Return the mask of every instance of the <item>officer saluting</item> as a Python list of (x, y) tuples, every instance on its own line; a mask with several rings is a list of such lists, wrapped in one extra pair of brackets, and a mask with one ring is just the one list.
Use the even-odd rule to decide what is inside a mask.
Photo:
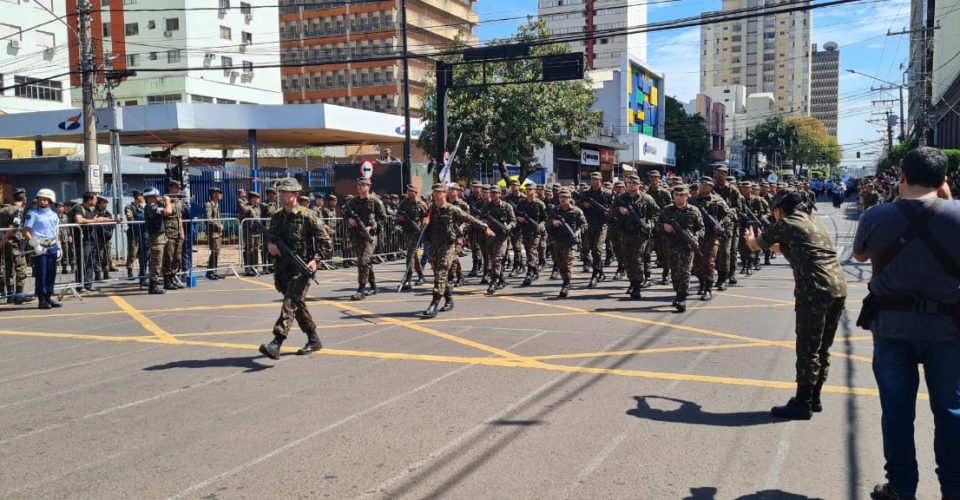
[(309, 288), (310, 275), (298, 266), (294, 257), (282, 251), (276, 240), (282, 241), (288, 248), (305, 262), (311, 272), (316, 271), (321, 252), (331, 250), (330, 237), (314, 212), (298, 204), (298, 196), (302, 188), (295, 178), (280, 179), (276, 185), (282, 208), (270, 218), (270, 232), (275, 239), (267, 244), (268, 253), (275, 258), (274, 286), (284, 296), (280, 315), (273, 328), (274, 340), (259, 347), (261, 353), (273, 359), (278, 359), (281, 346), (287, 337), (293, 319), (307, 336), (308, 342), (297, 354), (304, 355), (322, 349), (322, 344), (316, 333), (316, 326), (304, 301)]

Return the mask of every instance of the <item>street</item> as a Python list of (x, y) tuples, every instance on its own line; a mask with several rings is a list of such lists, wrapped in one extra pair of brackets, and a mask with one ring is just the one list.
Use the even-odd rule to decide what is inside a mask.
[[(782, 404), (794, 393), (793, 277), (783, 257), (707, 302), (690, 299), (688, 313), (674, 314), (668, 285), (645, 290), (642, 301), (626, 301), (627, 281), (604, 282), (594, 290), (584, 289), (588, 277), (578, 272), (569, 299), (556, 299), (559, 283), (544, 276), (531, 287), (519, 287), (521, 277), (490, 298), (475, 278), (455, 292), (456, 309), (431, 320), (418, 319), (431, 297), (426, 284), (412, 293), (394, 294), (403, 267), (394, 261), (376, 267), (381, 292), (358, 303), (347, 299), (356, 287), (356, 268), (319, 272), (308, 302), (325, 349), (307, 357), (293, 355), (306, 338), (295, 326), (278, 362), (259, 355), (257, 345), (268, 340), (281, 303), (270, 276), (201, 282), (197, 288), (152, 297), (134, 287), (106, 288), (51, 312), (25, 306), (0, 307), (0, 498), (467, 498), (822, 499), (866, 498), (874, 484), (884, 482), (879, 401), (871, 368), (871, 334), (854, 326), (871, 268), (849, 260), (858, 217), (853, 203), (836, 210), (825, 201), (814, 214), (831, 232), (848, 276), (849, 295), (823, 397), (824, 411), (808, 422), (786, 422), (769, 417), (770, 406)], [(916, 427), (921, 476), (919, 499), (940, 495), (933, 464), (932, 422), (922, 385)]]

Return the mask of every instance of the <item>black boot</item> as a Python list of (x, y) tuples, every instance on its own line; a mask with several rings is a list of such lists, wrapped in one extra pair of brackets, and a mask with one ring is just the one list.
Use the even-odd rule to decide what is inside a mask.
[(275, 334), (274, 338), (269, 344), (263, 344), (259, 346), (259, 352), (268, 357), (275, 360), (279, 359), (280, 350), (285, 338)]
[(632, 283), (632, 289), (630, 293), (630, 298), (634, 300), (638, 300), (642, 298), (641, 293), (641, 289), (640, 282), (634, 281), (630, 283)]
[(371, 279), (369, 281), (369, 289), (366, 293), (366, 295), (376, 295), (378, 292), (378, 288), (376, 283), (375, 280)]
[(102, 276), (100, 271), (95, 271), (94, 281), (100, 281), (102, 280)]
[(530, 286), (532, 283), (532, 274), (529, 270), (522, 283), (522, 286)]
[(634, 288), (638, 286), (636, 282), (635, 281), (631, 281), (625, 293), (629, 296), (630, 295), (632, 295)]
[(467, 275), (467, 277), (473, 278), (478, 276), (478, 268), (475, 263), (474, 266)]
[(677, 293), (677, 295), (674, 303), (678, 313), (682, 313), (686, 311), (686, 294)]
[[(23, 294), (23, 286), (16, 286), (15, 290), (15, 294), (12, 301), (14, 305), (22, 305), (26, 300)], [(9, 298), (8, 301), (9, 304)]]
[(771, 265), (770, 259), (770, 255), (769, 254), (765, 254), (764, 257), (764, 265), (768, 265), (767, 266)]
[(156, 282), (151, 282), (148, 290), (148, 294), (165, 294), (165, 288)]
[(46, 310), (51, 309), (52, 306), (48, 303), (45, 296), (41, 295), (39, 297), (38, 309), (41, 309)]
[(498, 283), (496, 279), (494, 278), (489, 281), (489, 284), (487, 289), (486, 292), (487, 295), (492, 295), (496, 292)]
[(490, 283), (490, 281), (486, 273), (485, 273), (481, 279), (482, 280), (478, 283), (481, 284), (486, 284)]
[(559, 293), (558, 297), (563, 298), (567, 297), (569, 292), (570, 284), (569, 280), (565, 279), (564, 279), (562, 283), (560, 292)]
[(417, 286), (423, 285), (424, 281), (424, 276), (421, 272), (419, 275), (418, 273), (418, 277), (414, 285)]
[(557, 269), (554, 267), (551, 272), (549, 280), (555, 280), (557, 279), (559, 274)]
[(623, 278), (624, 276), (624, 270), (622, 267), (618, 267), (613, 277), (613, 280), (619, 280)]
[(220, 278), (212, 271), (208, 271), (205, 275), (205, 277), (209, 280), (217, 280)]
[(648, 277), (645, 277), (645, 278), (639, 285), (641, 289), (649, 288), (653, 286), (653, 284)]
[(732, 269), (727, 279), (727, 282), (731, 285), (735, 285), (739, 282), (736, 278), (736, 273), (735, 268), (733, 271)]
[(170, 276), (165, 276), (164, 278), (163, 289), (166, 290), (175, 290), (179, 289), (172, 283), (172, 280)]
[(818, 379), (818, 383), (814, 386), (811, 396), (811, 411), (815, 413), (823, 412), (821, 397), (821, 393), (825, 380), (822, 374)]
[(322, 344), (316, 332), (307, 332), (307, 342), (305, 346), (297, 351), (297, 355), (305, 355), (322, 349)]
[(671, 280), (669, 274), (669, 270), (665, 268), (664, 267), (662, 274), (662, 278), (660, 282), (661, 285), (667, 285), (671, 283)]
[(58, 308), (62, 307), (62, 304), (58, 301), (53, 300), (51, 295), (48, 295), (44, 298), (46, 298), (46, 302), (53, 308)]
[(725, 291), (727, 288), (727, 280), (726, 273), (719, 273), (718, 275), (717, 286), (717, 290), (720, 291)]
[(133, 272), (132, 268), (128, 268), (127, 271), (127, 278), (133, 278)]
[(598, 275), (595, 271), (592, 275), (590, 280), (587, 286), (589, 288), (595, 288), (597, 284), (598, 280)]
[(599, 270), (597, 276), (598, 282), (602, 282), (606, 280), (607, 279), (605, 273), (602, 271), (604, 270)]
[[(871, 492), (870, 497), (873, 500), (916, 500), (916, 497), (909, 497), (901, 495), (896, 492), (890, 487), (889, 483), (875, 485), (873, 492)], [(944, 496), (944, 500), (948, 499), (948, 497)]]
[(171, 276), (171, 282), (173, 286), (177, 289), (181, 289), (186, 288), (186, 285), (180, 280), (179, 275), (175, 274)]
[(712, 300), (712, 291), (713, 281), (705, 281), (702, 287), (700, 300), (704, 301), (708, 301)]
[(437, 316), (438, 312), (438, 307), (441, 296), (440, 294), (434, 293), (430, 304), (423, 314), (422, 313), (423, 318), (433, 318)]
[(441, 312), (446, 312), (450, 311), (454, 309), (454, 303), (452, 297), (452, 291), (448, 288), (443, 296), (444, 300), (444, 304), (440, 309)]
[(365, 299), (367, 294), (366, 295), (365, 287), (362, 285), (358, 287), (357, 292), (350, 297), (350, 300), (357, 301), (361, 301)]
[(786, 405), (774, 407), (770, 410), (772, 415), (780, 418), (795, 420), (810, 420), (812, 416), (811, 402), (814, 386), (809, 384), (799, 384), (797, 387), (796, 396), (788, 401)]

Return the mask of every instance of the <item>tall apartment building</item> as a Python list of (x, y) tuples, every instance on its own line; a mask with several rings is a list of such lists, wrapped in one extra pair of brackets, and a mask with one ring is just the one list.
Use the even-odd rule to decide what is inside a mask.
[(585, 53), (587, 69), (617, 69), (621, 67), (621, 57), (625, 53), (646, 62), (646, 42), (647, 38), (645, 33), (622, 34), (624, 28), (644, 25), (647, 21), (647, 3), (633, 0), (540, 0), (538, 4), (538, 16), (545, 21), (552, 34), (585, 38), (566, 42), (572, 50)]
[(726, 121), (727, 111), (724, 103), (716, 101), (709, 96), (701, 93), (697, 94), (696, 98), (683, 105), (684, 111), (689, 115), (699, 114), (704, 120), (704, 124), (710, 137), (711, 149), (710, 159), (715, 162), (726, 160)]
[[(284, 103), (327, 103), (398, 114), (403, 111), (402, 92), (402, 63), (398, 57), (402, 47), (400, 2), (395, 0), (376, 2), (319, 3), (312, 0), (280, 0), (279, 30), (281, 42), (281, 63), (288, 66), (282, 68), (282, 88)], [(473, 29), (479, 18), (473, 8), (474, 0), (409, 0), (407, 4), (408, 44), (411, 52), (427, 52), (447, 47), (459, 33), (463, 33), (468, 44), (477, 42)], [(414, 57), (409, 60), (411, 112), (418, 113), (427, 75), (435, 69), (432, 62)]]
[[(701, 27), (700, 85), (701, 93), (712, 87), (746, 86), (746, 94), (773, 93), (775, 100), (775, 110), (782, 114), (808, 114), (810, 106), (810, 79), (811, 61), (810, 57), (811, 15), (810, 10), (752, 16), (745, 19), (705, 25)], [(769, 8), (787, 4), (794, 5), (810, 4), (808, 0), (724, 0), (722, 11), (703, 14), (708, 15), (728, 13), (742, 9)]]
[(823, 50), (817, 50), (817, 45), (813, 44), (811, 48), (812, 67), (811, 76), (811, 96), (810, 115), (820, 120), (825, 124), (829, 134), (833, 137), (837, 138), (839, 99), (839, 62), (840, 52), (836, 43), (828, 42), (823, 46)]
[[(139, 72), (119, 85), (114, 91), (115, 100), (122, 106), (178, 102), (234, 104), (238, 103), (281, 104), (280, 69), (257, 66), (276, 65), (279, 40), (276, 30), (277, 8), (273, 0), (222, 0), (202, 4), (185, 0), (165, 0), (162, 6), (145, 0), (93, 0), (92, 33), (96, 66), (108, 70), (130, 70)], [(73, 104), (79, 105), (81, 98), (79, 75), (72, 75), (71, 80)], [(70, 67), (79, 67), (79, 54), (77, 44), (70, 44)], [(68, 13), (77, 12), (78, 0), (66, 0)], [(72, 29), (77, 29), (77, 17), (72, 15), (66, 18)], [(97, 97), (99, 106), (104, 94), (101, 86)]]

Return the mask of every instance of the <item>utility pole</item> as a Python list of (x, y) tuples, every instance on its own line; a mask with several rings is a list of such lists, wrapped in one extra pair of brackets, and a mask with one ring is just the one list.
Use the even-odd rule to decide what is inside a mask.
[[(403, 162), (400, 173), (400, 185), (404, 186), (404, 169), (412, 168), (411, 120), (410, 108), (409, 69), (408, 37), (407, 16), (407, 5), (406, 0), (400, 0), (401, 16), (402, 56), (403, 86), (404, 112), (404, 155)], [(438, 157), (435, 161), (435, 165), (439, 165), (444, 159)]]
[(80, 65), (82, 92), (82, 111), (84, 147), (85, 185), (87, 191), (100, 191), (102, 175), (99, 166), (94, 95), (94, 90), (96, 82), (96, 75), (94, 71), (94, 60), (91, 29), (91, 5), (89, 0), (80, 0), (78, 11)]

